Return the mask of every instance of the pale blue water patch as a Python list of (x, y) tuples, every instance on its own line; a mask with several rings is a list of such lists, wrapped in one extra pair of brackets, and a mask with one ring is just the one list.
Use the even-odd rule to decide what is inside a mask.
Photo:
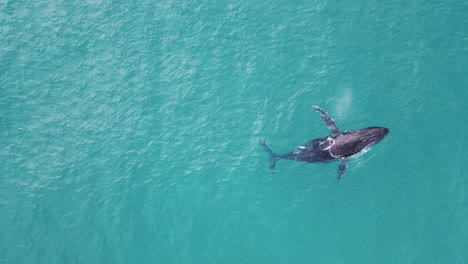
[[(467, 4), (461, 0), (435, 4), (429, 1), (332, 3), (327, 1), (249, 2), (122, 2), (88, 1), (81, 3), (53, 1), (1, 1), (0, 6), (0, 263), (415, 263), (464, 263), (468, 262), (467, 134), (465, 127), (467, 113), (468, 59)], [(381, 125), (390, 128), (390, 135), (368, 152), (351, 161), (341, 184), (336, 181), (337, 163), (311, 164), (280, 161), (274, 173), (268, 169), (268, 156), (256, 142), (263, 137), (276, 152), (286, 152), (310, 139), (329, 133), (310, 105), (319, 105), (330, 113), (342, 130)]]

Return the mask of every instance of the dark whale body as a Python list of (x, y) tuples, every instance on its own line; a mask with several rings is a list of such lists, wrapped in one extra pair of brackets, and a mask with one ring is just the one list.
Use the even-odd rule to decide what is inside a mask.
[(283, 154), (276, 154), (266, 144), (263, 139), (259, 142), (270, 155), (270, 168), (274, 169), (277, 161), (281, 159), (294, 160), (301, 162), (328, 162), (337, 160), (341, 160), (338, 170), (338, 180), (340, 180), (347, 166), (348, 158), (381, 141), (388, 133), (390, 129), (383, 127), (371, 127), (343, 132), (339, 131), (334, 122), (326, 112), (317, 106), (312, 107), (320, 113), (327, 127), (331, 130), (331, 134), (327, 136), (311, 140), (305, 144), (297, 147), (293, 151)]

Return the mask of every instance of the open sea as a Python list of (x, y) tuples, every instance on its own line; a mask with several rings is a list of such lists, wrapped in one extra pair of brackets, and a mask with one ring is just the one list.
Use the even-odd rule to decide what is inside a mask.
[[(167, 0), (116, 1), (0, 0), (0, 264), (47, 263), (273, 264), (277, 263), (372, 264), (468, 264), (468, 2), (464, 0), (434, 1), (424, 0), (402, 1), (328, 1), (324, 0), (288, 1), (189, 1)], [(343, 131), (377, 125), (390, 128), (389, 135), (369, 151), (351, 160), (341, 182), (337, 181), (338, 162), (312, 164), (281, 160), (273, 172), (268, 167), (268, 155), (257, 142), (264, 138), (275, 152), (284, 153), (310, 140), (330, 133), (311, 106), (318, 105), (328, 112)]]

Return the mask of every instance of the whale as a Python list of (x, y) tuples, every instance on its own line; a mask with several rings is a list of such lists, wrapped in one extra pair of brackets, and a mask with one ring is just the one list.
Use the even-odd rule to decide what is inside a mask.
[(309, 162), (307, 163), (324, 162), (339, 161), (337, 181), (341, 181), (344, 173), (348, 165), (349, 158), (354, 156), (383, 140), (389, 132), (389, 128), (383, 127), (373, 126), (359, 129), (341, 132), (330, 115), (318, 106), (312, 106), (321, 116), (324, 123), (330, 131), (329, 135), (322, 137), (313, 139), (302, 145), (298, 146), (288, 153), (280, 154), (274, 153), (270, 147), (266, 143), (265, 139), (260, 139), (259, 142), (270, 156), (269, 162), (269, 166), (272, 170), (276, 167), (278, 160), (292, 160), (300, 162)]

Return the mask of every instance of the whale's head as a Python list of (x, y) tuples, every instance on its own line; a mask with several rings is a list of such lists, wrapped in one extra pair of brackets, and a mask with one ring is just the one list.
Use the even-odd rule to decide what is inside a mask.
[(379, 142), (389, 133), (389, 129), (384, 127), (369, 127), (363, 129), (348, 131), (341, 134), (335, 137), (335, 143), (330, 150), (333, 155), (337, 157), (348, 157), (358, 153), (362, 150), (375, 144)]

